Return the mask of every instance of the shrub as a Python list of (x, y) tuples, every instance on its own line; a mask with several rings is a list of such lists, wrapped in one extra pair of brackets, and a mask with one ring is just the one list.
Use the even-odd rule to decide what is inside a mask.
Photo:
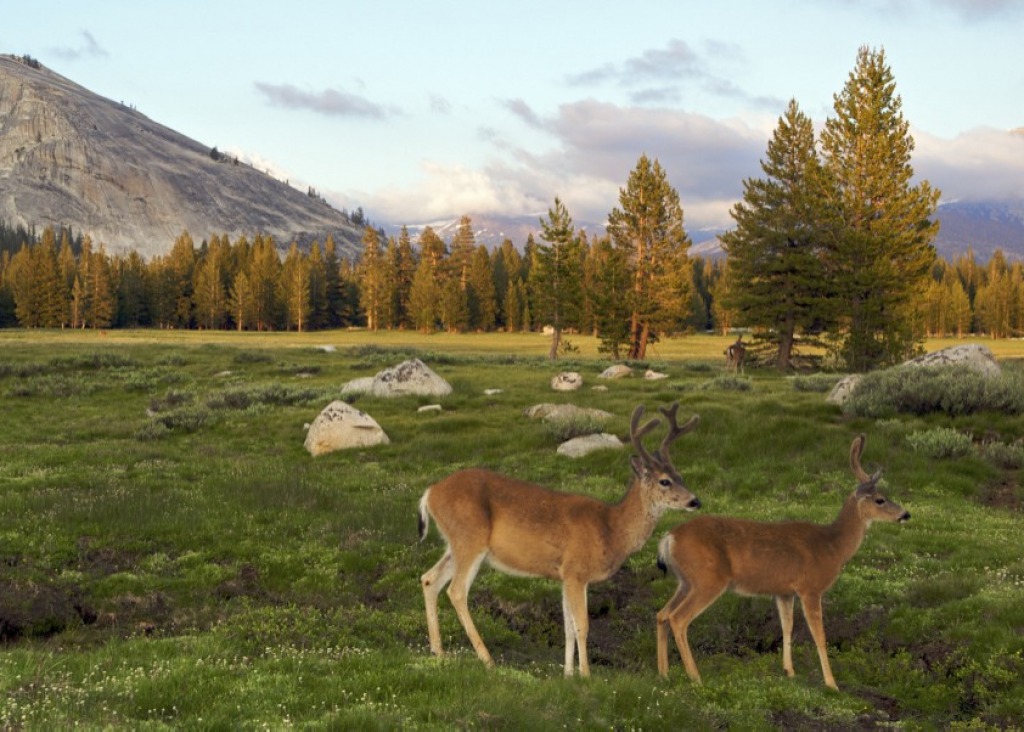
[(859, 416), (879, 418), (901, 413), (920, 415), (938, 412), (954, 417), (985, 411), (996, 411), (1011, 414), (1024, 414), (1024, 380), (1018, 372), (1008, 372), (998, 377), (987, 377), (977, 372), (959, 368), (912, 368), (898, 367), (865, 375), (844, 407), (845, 412)]
[(843, 374), (834, 374), (816, 373), (818, 374), (802, 375), (794, 377), (792, 381), (793, 388), (797, 391), (805, 392), (824, 393), (830, 392), (843, 377)]
[(709, 381), (705, 382), (701, 385), (701, 389), (708, 390), (739, 391), (750, 391), (753, 387), (752, 381), (748, 378), (729, 374), (720, 375)]
[(994, 442), (981, 445), (979, 451), (983, 458), (1000, 468), (1010, 470), (1016, 470), (1024, 467), (1024, 444), (1008, 444), (1000, 442)]
[(914, 451), (935, 459), (962, 457), (972, 452), (973, 447), (971, 437), (952, 428), (936, 428), (920, 432), (915, 432), (907, 436), (908, 443)]
[(603, 421), (594, 417), (583, 414), (563, 419), (546, 420), (544, 423), (547, 433), (558, 442), (563, 442), (581, 436), (604, 432)]

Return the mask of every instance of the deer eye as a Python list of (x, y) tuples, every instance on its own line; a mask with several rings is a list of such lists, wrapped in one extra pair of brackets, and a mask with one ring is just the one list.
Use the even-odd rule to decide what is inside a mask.
[(662, 478), (659, 480), (659, 484), (663, 487), (670, 487), (672, 483), (670, 482), (672, 481), (667, 478)]
[(875, 502), (876, 504), (880, 506), (885, 504), (886, 503), (886, 499), (882, 497), (876, 497)]

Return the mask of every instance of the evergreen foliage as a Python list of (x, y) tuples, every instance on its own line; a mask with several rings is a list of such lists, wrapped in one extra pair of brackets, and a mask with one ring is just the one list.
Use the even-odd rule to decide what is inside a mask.
[(686, 253), (690, 243), (683, 226), (683, 211), (677, 191), (668, 183), (666, 174), (659, 162), (642, 155), (618, 197), (621, 208), (615, 207), (608, 217), (608, 230), (614, 245), (625, 253), (630, 279), (627, 301), (629, 305), (629, 336), (627, 357), (631, 359), (645, 359), (648, 344), (657, 340), (658, 334), (678, 330), (689, 304), (689, 264)]
[(761, 165), (765, 178), (744, 180), (744, 199), (731, 210), (737, 226), (721, 238), (728, 257), (730, 282), (723, 298), (723, 305), (735, 313), (738, 320), (747, 326), (757, 328), (774, 347), (778, 370), (788, 370), (797, 334), (830, 324), (830, 280), (826, 277), (824, 248), (828, 223), (828, 208), (821, 181), (822, 176), (816, 151), (813, 124), (793, 99), (779, 121)]
[(823, 165), (827, 176), (826, 189), (840, 223), (831, 240), (826, 264), (830, 280), (835, 283), (843, 326), (835, 347), (849, 369), (860, 371), (900, 361), (914, 354), (925, 334), (916, 306), (926, 288), (935, 253), (931, 243), (939, 227), (932, 219), (940, 195), (926, 180), (912, 186), (911, 154), (914, 144), (884, 51), (861, 47), (856, 64), (843, 90), (834, 98), (834, 116), (828, 119), (821, 134)]

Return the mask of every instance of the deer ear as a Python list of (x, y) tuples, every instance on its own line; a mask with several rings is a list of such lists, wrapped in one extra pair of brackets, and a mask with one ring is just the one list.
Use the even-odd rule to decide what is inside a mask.
[(860, 485), (857, 489), (857, 495), (862, 497), (877, 494), (877, 482), (880, 475), (876, 474), (869, 482)]
[(645, 464), (641, 457), (634, 455), (631, 458), (631, 466), (635, 475), (639, 478), (645, 473)]

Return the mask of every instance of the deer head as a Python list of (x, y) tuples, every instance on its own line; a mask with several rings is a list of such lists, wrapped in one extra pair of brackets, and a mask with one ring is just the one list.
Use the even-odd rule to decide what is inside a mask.
[(644, 405), (638, 405), (632, 415), (630, 429), (630, 440), (637, 454), (632, 457), (631, 464), (637, 481), (642, 487), (648, 503), (657, 514), (668, 508), (691, 510), (700, 509), (701, 503), (687, 488), (681, 476), (672, 463), (669, 448), (674, 441), (694, 430), (699, 422), (699, 416), (693, 415), (682, 427), (677, 423), (678, 402), (669, 407), (660, 407), (659, 411), (667, 418), (669, 429), (658, 448), (652, 455), (643, 445), (642, 438), (661, 422), (656, 418), (648, 421), (643, 427), (639, 426), (644, 410)]

